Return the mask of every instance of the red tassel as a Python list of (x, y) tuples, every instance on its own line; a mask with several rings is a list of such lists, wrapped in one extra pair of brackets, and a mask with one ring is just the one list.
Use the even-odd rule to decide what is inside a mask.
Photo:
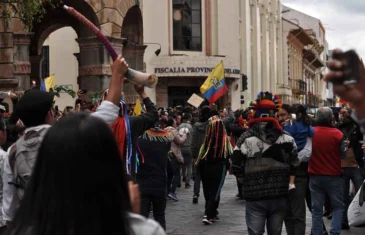
[(126, 136), (126, 132), (125, 119), (122, 117), (118, 117), (117, 119), (111, 126), (112, 131), (116, 139), (117, 144), (120, 152), (121, 159), (123, 159), (125, 154), (125, 148)]

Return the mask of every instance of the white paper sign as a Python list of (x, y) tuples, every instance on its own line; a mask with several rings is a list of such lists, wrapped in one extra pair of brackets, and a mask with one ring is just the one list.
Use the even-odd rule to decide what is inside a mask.
[(197, 108), (203, 103), (204, 99), (194, 93), (189, 99), (187, 102), (193, 106)]

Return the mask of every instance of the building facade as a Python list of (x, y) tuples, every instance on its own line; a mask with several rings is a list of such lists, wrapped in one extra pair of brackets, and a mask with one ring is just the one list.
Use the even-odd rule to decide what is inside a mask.
[[(147, 46), (145, 57), (146, 70), (150, 73), (156, 73), (159, 77), (159, 83), (155, 89), (149, 90), (150, 96), (154, 98), (158, 105), (166, 107), (184, 103), (194, 93), (200, 94), (199, 89), (215, 65), (222, 61), (226, 70), (225, 78), (230, 91), (219, 102), (223, 107), (230, 104), (233, 109), (244, 107), (251, 101), (255, 99), (259, 91), (266, 90), (276, 92), (277, 78), (282, 74), (280, 57), (281, 23), (280, 1), (236, 0), (169, 0), (142, 0), (141, 4), (144, 22), (144, 40)], [(147, 43), (158, 43), (162, 46), (160, 55), (156, 56), (155, 51), (159, 46)], [(241, 102), (242, 98), (246, 99), (246, 105)], [(158, 3), (159, 8), (153, 8)]]
[[(11, 18), (0, 17), (0, 90), (21, 91), (28, 89), (33, 85), (32, 81), (36, 82), (36, 86), (40, 86), (42, 77), (42, 66), (44, 57), (42, 50), (44, 43), (51, 33), (63, 27), (72, 27), (76, 34), (79, 51), (76, 55), (78, 66), (78, 73), (76, 81), (80, 88), (92, 91), (100, 91), (108, 87), (111, 74), (110, 63), (111, 59), (103, 45), (95, 36), (93, 32), (65, 11), (61, 6), (53, 8), (48, 8), (41, 21), (34, 24), (30, 33), (17, 17)], [(143, 70), (143, 57), (146, 46), (143, 45), (143, 27), (142, 14), (139, 5), (140, 0), (87, 0), (83, 1), (63, 0), (63, 3), (74, 8), (82, 14), (90, 21), (97, 26), (108, 39), (119, 54), (123, 54), (130, 66), (138, 70)], [(125, 96), (127, 100), (135, 100), (136, 95), (131, 85), (126, 85)], [(124, 48), (125, 37), (136, 45), (132, 48)], [(57, 65), (67, 71), (67, 61), (62, 61)], [(63, 47), (73, 47), (66, 42), (59, 42)], [(62, 84), (68, 83), (58, 76), (57, 80)]]
[(282, 35), (283, 41), (282, 45), (283, 57), (283, 77), (279, 79), (278, 86), (278, 94), (280, 94), (284, 103), (292, 104), (297, 103), (307, 104), (311, 108), (315, 108), (324, 105), (327, 100), (326, 84), (323, 80), (325, 69), (325, 63), (327, 60), (327, 55), (326, 51), (328, 47), (325, 37), (325, 30), (320, 20), (312, 17), (288, 7), (282, 5), (281, 8), (283, 13), (282, 28)]

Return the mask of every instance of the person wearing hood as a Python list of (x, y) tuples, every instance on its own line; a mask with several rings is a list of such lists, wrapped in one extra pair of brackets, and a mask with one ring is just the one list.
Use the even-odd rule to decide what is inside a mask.
[(347, 107), (343, 107), (339, 113), (339, 123), (338, 128), (343, 134), (346, 141), (350, 144), (346, 150), (346, 157), (341, 160), (341, 166), (343, 173), (342, 177), (343, 179), (343, 194), (345, 206), (344, 215), (343, 213), (342, 229), (349, 229), (347, 214), (347, 209), (351, 203), (349, 190), (350, 186), (350, 181), (352, 181), (355, 189), (355, 193), (359, 190), (362, 184), (363, 180), (362, 170), (364, 164), (362, 160), (363, 154), (360, 141), (362, 140), (362, 135), (358, 126), (350, 117), (351, 110)]
[[(206, 127), (208, 126), (208, 119), (213, 116), (219, 114), (209, 106), (204, 106), (200, 109), (199, 114), (199, 121), (194, 124), (193, 128), (192, 143), (191, 148), (192, 146), (192, 152), (194, 159), (197, 159), (199, 152), (204, 140), (206, 131)], [(200, 181), (201, 183), (200, 173), (198, 168), (195, 168), (194, 194), (193, 197), (193, 204), (197, 204), (198, 203), (198, 199), (200, 195)], [(232, 110), (228, 108), (228, 117), (221, 120), (225, 127), (226, 127), (231, 123), (234, 121), (234, 115)]]
[(256, 235), (265, 233), (265, 224), (267, 228), (267, 234), (272, 235), (277, 235), (281, 234), (286, 210), (285, 211), (287, 197), (289, 193), (289, 182), (290, 176), (294, 176), (297, 168), (300, 163), (294, 138), (284, 131), (280, 124), (274, 117), (276, 113), (281, 107), (281, 101), (277, 96), (273, 96), (270, 92), (260, 92), (256, 101), (252, 106), (254, 110), (253, 115), (253, 119), (248, 122), (249, 130), (242, 135), (237, 142), (232, 158), (232, 173), (243, 182), (243, 196), (246, 201), (246, 222), (249, 235)]

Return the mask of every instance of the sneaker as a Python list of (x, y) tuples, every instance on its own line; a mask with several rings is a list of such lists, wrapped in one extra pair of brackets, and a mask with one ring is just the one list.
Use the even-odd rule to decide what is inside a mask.
[(198, 196), (194, 195), (193, 198), (193, 204), (198, 204)]
[(187, 184), (185, 185), (185, 189), (190, 189), (191, 187), (191, 185)]
[(169, 192), (168, 197), (175, 201), (179, 201), (179, 200), (175, 193), (170, 193)]
[(202, 223), (204, 223), (206, 225), (211, 225), (212, 223), (212, 221), (206, 218), (205, 217), (202, 221)]
[(220, 220), (221, 219), (217, 216), (215, 217), (209, 221), (213, 222), (219, 222)]

